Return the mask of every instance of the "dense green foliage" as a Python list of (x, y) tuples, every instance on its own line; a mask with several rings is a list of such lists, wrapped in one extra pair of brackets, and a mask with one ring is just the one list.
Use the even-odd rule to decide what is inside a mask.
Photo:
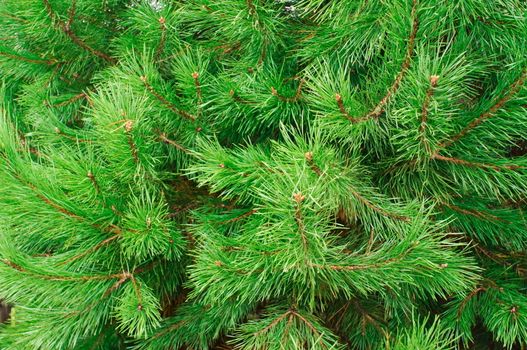
[(471, 348), (483, 329), (501, 348), (527, 347), (527, 225), (523, 210), (527, 208), (527, 2), (518, 0), (180, 0), (1, 0), (0, 13), (0, 297), (14, 306), (10, 320), (0, 327), (0, 350), (120, 349), (149, 350), (176, 349), (387, 349), (406, 350)]

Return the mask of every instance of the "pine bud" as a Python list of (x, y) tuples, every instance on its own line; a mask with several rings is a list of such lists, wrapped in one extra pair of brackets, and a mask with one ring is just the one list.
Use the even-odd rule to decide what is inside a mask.
[(298, 203), (300, 203), (305, 200), (305, 196), (300, 192), (293, 194), (293, 196), (294, 200)]
[(126, 132), (128, 133), (132, 131), (133, 123), (133, 121), (131, 120), (129, 120), (125, 122), (124, 127)]

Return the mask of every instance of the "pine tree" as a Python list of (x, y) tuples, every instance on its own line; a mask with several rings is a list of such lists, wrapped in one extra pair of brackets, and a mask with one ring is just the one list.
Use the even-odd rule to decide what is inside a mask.
[(382, 1), (290, 0), (2, 0), (0, 12), (0, 298), (13, 306), (9, 320), (0, 327), (0, 350), (121, 349), (146, 350), (177, 349), (469, 349), (481, 342), (488, 348), (487, 333), (497, 346), (508, 349), (527, 347), (527, 225), (523, 210), (527, 208), (527, 3), (519, 0), (386, 0)]

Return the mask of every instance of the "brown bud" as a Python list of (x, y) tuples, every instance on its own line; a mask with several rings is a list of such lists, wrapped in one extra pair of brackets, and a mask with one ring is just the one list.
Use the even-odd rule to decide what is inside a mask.
[(141, 311), (143, 310), (143, 308), (142, 304), (139, 304), (137, 307), (138, 310)]
[(305, 196), (300, 192), (293, 194), (293, 197), (296, 202), (299, 203), (305, 200)]
[(309, 162), (313, 161), (313, 153), (309, 151), (310, 152), (306, 152), (305, 155), (305, 159)]
[(431, 76), (430, 77), (430, 82), (431, 86), (435, 87), (437, 85), (439, 78), (439, 76), (437, 75), (433, 75)]
[(277, 90), (273, 87), (271, 87), (271, 91), (272, 95), (276, 96), (278, 94)]
[(215, 261), (214, 264), (219, 267), (221, 267), (223, 265), (221, 261)]
[(133, 121), (131, 120), (129, 120), (125, 122), (124, 127), (126, 132), (129, 133), (132, 129), (133, 125)]
[(336, 93), (335, 96), (335, 98), (337, 102), (341, 102), (342, 100), (342, 96), (338, 93)]
[(440, 268), (444, 268), (448, 267), (448, 263), (443, 263), (439, 265)]
[(510, 310), (510, 312), (514, 314), (518, 312), (518, 308), (515, 306), (513, 306)]
[(160, 17), (159, 19), (159, 23), (163, 25), (164, 25), (166, 21), (164, 17)]
[(142, 75), (144, 76), (140, 76), (140, 80), (143, 82), (146, 82), (147, 80), (146, 76)]
[(225, 168), (225, 165), (222, 163), (220, 163), (219, 166), (221, 168)]
[(193, 72), (192, 75), (193, 78), (195, 79), (199, 78), (199, 73), (197, 72)]

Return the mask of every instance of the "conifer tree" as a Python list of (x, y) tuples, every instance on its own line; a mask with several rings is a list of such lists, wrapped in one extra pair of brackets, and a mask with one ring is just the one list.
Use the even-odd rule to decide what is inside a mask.
[(527, 3), (519, 0), (355, 0), (2, 0), (0, 10), (0, 298), (12, 307), (10, 318), (0, 326), (0, 350), (121, 349), (146, 350), (175, 349), (468, 349), (480, 343), (508, 349), (527, 347), (527, 226), (524, 211), (527, 207)]

